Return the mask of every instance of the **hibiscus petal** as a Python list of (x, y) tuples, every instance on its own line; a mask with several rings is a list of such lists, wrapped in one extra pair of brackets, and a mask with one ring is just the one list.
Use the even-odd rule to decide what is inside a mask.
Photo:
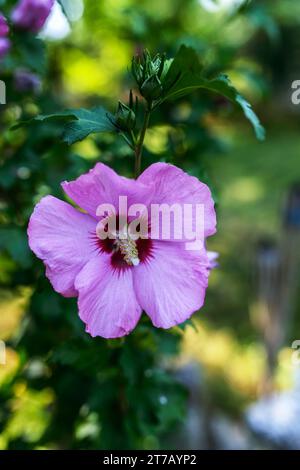
[(213, 269), (219, 266), (219, 265), (218, 261), (217, 261), (219, 257), (219, 253), (217, 252), (211, 251), (207, 251), (207, 255), (209, 260), (209, 265), (210, 269)]
[(67, 270), (65, 269), (60, 270), (56, 269), (52, 269), (46, 265), (46, 276), (51, 283), (55, 291), (61, 294), (65, 297), (77, 297), (78, 293), (74, 286), (74, 282), (77, 274), (77, 270), (75, 271), (71, 268)]
[(29, 244), (31, 249), (37, 256), (43, 260), (47, 268), (46, 274), (56, 291), (67, 297), (76, 296), (77, 292), (74, 288), (74, 282), (77, 275), (90, 258), (96, 255), (95, 246), (91, 235), (95, 233), (96, 225), (95, 220), (88, 215), (81, 213), (68, 204), (58, 199), (51, 196), (45, 196), (37, 205), (30, 219), (28, 229)]
[(118, 214), (119, 196), (127, 196), (127, 201), (128, 207), (134, 203), (143, 203), (148, 200), (150, 196), (148, 188), (143, 184), (131, 179), (120, 176), (107, 166), (101, 163), (97, 163), (94, 168), (87, 173), (82, 175), (75, 180), (70, 182), (63, 182), (62, 186), (66, 194), (80, 207), (85, 210), (91, 215), (95, 217), (99, 204), (112, 204)]
[(204, 302), (206, 287), (207, 289), (209, 270), (209, 262), (205, 250), (200, 251), (189, 251), (185, 249), (185, 243), (161, 241), (153, 241), (151, 256), (147, 261), (134, 268), (134, 287), (138, 301), (141, 306), (149, 316), (156, 327), (169, 328), (182, 322), (189, 318), (193, 313), (201, 308)]
[[(201, 182), (195, 177), (189, 175), (180, 169), (172, 165), (164, 163), (155, 163), (145, 170), (137, 180), (146, 185), (150, 185), (154, 183), (155, 187), (154, 194), (151, 200), (151, 204), (168, 204), (171, 206), (175, 204), (183, 205), (184, 204), (191, 204), (195, 208), (198, 203), (204, 206), (204, 238), (213, 235), (216, 231), (216, 216), (214, 206), (214, 202), (210, 191), (207, 185)], [(193, 231), (196, 225), (193, 224)]]
[(116, 338), (129, 334), (135, 327), (141, 315), (142, 310), (137, 301), (133, 288), (132, 269), (130, 268), (122, 270), (113, 269), (110, 256), (104, 254), (91, 260), (82, 270), (77, 277), (75, 282), (75, 286), (79, 294), (78, 298), (79, 316), (86, 325), (86, 330), (92, 337), (99, 336), (106, 338)]

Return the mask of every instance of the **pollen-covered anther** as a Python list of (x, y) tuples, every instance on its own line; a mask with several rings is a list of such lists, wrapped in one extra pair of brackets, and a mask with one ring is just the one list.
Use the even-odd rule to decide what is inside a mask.
[(124, 259), (128, 265), (134, 266), (138, 266), (140, 262), (139, 257), (139, 255), (137, 247), (135, 241), (129, 238), (125, 238), (127, 239), (118, 239), (117, 244), (117, 246), (124, 258)]

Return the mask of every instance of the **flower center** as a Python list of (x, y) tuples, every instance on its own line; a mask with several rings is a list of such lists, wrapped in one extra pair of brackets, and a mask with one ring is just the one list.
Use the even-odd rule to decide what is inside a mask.
[[(131, 234), (128, 224), (119, 227), (119, 220), (117, 217), (117, 222), (110, 227), (108, 223), (97, 227), (96, 232), (91, 237), (97, 248), (102, 252), (111, 254), (111, 264), (115, 269), (122, 270), (134, 267), (145, 262), (153, 256), (153, 250), (152, 241), (150, 238), (141, 236), (137, 237), (136, 234)], [(106, 232), (106, 236), (102, 235)]]
[(114, 244), (114, 250), (120, 250), (121, 254), (122, 254), (124, 259), (128, 265), (133, 266), (138, 266), (140, 262), (139, 255), (137, 247), (136, 242), (129, 237), (129, 234), (126, 239), (121, 239), (117, 238)]

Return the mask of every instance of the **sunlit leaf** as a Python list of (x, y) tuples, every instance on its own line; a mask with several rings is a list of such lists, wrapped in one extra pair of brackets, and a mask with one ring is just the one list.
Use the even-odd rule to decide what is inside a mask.
[(227, 76), (223, 74), (213, 79), (209, 79), (203, 76), (203, 68), (194, 49), (183, 45), (179, 50), (170, 67), (164, 81), (164, 95), (162, 101), (178, 99), (198, 89), (203, 89), (211, 91), (221, 95), (225, 97), (240, 107), (243, 111), (246, 117), (251, 123), (254, 129), (256, 135), (259, 140), (263, 140), (265, 135), (265, 131), (258, 118), (251, 106), (247, 101), (233, 86)]

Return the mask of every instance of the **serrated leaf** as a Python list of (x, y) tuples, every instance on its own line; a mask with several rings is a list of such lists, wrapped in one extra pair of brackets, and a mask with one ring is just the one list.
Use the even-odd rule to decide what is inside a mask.
[(251, 105), (235, 88), (231, 83), (229, 78), (225, 75), (221, 75), (213, 80), (206, 80), (203, 88), (220, 94), (239, 106), (243, 111), (245, 116), (251, 123), (254, 129), (256, 136), (259, 140), (264, 140), (265, 136), (265, 129), (261, 124), (259, 118), (253, 110)]
[(71, 110), (72, 113), (76, 116), (77, 120), (71, 121), (66, 124), (63, 135), (63, 140), (69, 144), (82, 140), (89, 135), (93, 133), (102, 132), (113, 132), (117, 130), (114, 124), (114, 116), (102, 107), (98, 107), (90, 110), (85, 109)]
[(200, 63), (198, 56), (196, 52), (193, 48), (182, 45), (177, 53), (170, 66), (163, 82), (163, 86), (166, 94), (164, 99), (167, 99), (171, 94), (178, 93), (185, 90), (186, 85), (188, 85), (194, 75), (197, 79), (202, 72), (202, 66)]
[(102, 132), (116, 132), (118, 128), (114, 125), (115, 120), (114, 116), (101, 106), (90, 110), (82, 108), (76, 109), (71, 109), (46, 115), (39, 115), (28, 121), (20, 121), (10, 129), (15, 130), (23, 126), (31, 124), (33, 122), (42, 122), (60, 120), (66, 121), (63, 128), (63, 140), (69, 144), (69, 145), (81, 140), (93, 133)]
[(31, 124), (34, 122), (38, 122), (61, 120), (72, 120), (77, 119), (77, 118), (75, 114), (72, 110), (66, 110), (60, 112), (46, 115), (42, 115), (42, 114), (28, 120), (19, 121), (10, 128), (12, 130), (16, 130), (20, 128)]
[(256, 135), (259, 140), (263, 140), (265, 136), (265, 131), (258, 118), (251, 106), (243, 96), (239, 94), (232, 84), (227, 76), (223, 74), (213, 79), (209, 79), (203, 76), (203, 69), (196, 52), (193, 48), (182, 45), (179, 50), (170, 67), (164, 81), (164, 88), (165, 92), (162, 101), (178, 99), (197, 89), (205, 89), (219, 94), (228, 99), (240, 107), (243, 111), (246, 117), (251, 123), (254, 129)]
[(33, 120), (38, 121), (45, 121), (61, 119), (75, 119), (76, 117), (76, 113), (72, 110), (67, 110), (56, 113), (54, 113), (46, 115), (39, 115), (34, 118), (33, 119)]

